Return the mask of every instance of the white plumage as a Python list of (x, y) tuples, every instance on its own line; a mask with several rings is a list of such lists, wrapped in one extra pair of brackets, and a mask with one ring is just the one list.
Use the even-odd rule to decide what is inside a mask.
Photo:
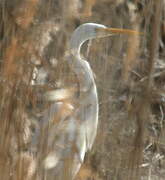
[[(42, 162), (41, 169), (45, 170), (45, 180), (56, 180), (73, 179), (79, 170), (84, 158), (86, 152), (91, 149), (95, 139), (97, 131), (98, 121), (98, 110), (99, 112), (97, 90), (92, 70), (89, 64), (86, 60), (82, 59), (80, 55), (80, 51), (82, 44), (86, 41), (90, 39), (101, 37), (109, 36), (115, 33), (120, 33), (125, 32), (125, 30), (109, 28), (103, 25), (92, 23), (87, 23), (78, 27), (73, 33), (71, 37), (70, 43), (69, 52), (66, 58), (72, 70), (76, 74), (78, 81), (79, 88), (77, 92), (73, 93), (69, 93), (67, 89), (57, 90), (45, 93), (45, 96), (48, 101), (55, 101), (50, 107), (44, 114), (42, 118), (40, 123), (41, 127), (37, 129), (36, 134), (36, 138), (41, 137), (40, 148), (46, 148), (45, 157)], [(133, 31), (129, 31), (128, 29), (127, 33), (136, 33)], [(65, 98), (67, 99), (65, 102)]]

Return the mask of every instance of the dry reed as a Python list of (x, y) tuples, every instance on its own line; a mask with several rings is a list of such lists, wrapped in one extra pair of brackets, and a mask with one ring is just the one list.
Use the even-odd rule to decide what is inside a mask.
[[(0, 180), (40, 180), (45, 178), (50, 179), (59, 179), (43, 170), (43, 163), (47, 155), (51, 154), (51, 148), (47, 146), (48, 136), (48, 130), (51, 131), (51, 135), (53, 140), (55, 139), (54, 131), (48, 127), (42, 129), (43, 136), (35, 140), (38, 144), (33, 143), (33, 135), (40, 123), (39, 119), (50, 106), (52, 102), (45, 102), (43, 94), (45, 92), (60, 88), (70, 91), (71, 95), (69, 98), (63, 100), (64, 104), (61, 110), (53, 120), (53, 127), (57, 125), (61, 116), (71, 114), (72, 93), (77, 87), (77, 80), (73, 72), (71, 72), (65, 60), (65, 53), (71, 32), (80, 24), (87, 22), (96, 22), (115, 27), (125, 27), (135, 29), (139, 31), (144, 32), (144, 36), (116, 36), (105, 39), (93, 40), (88, 47), (84, 45), (82, 53), (89, 60), (96, 75), (96, 79), (99, 95), (100, 109), (98, 135), (93, 148), (86, 157), (85, 161), (76, 178), (78, 180), (124, 180), (141, 180), (139, 179), (162, 180), (165, 178), (165, 149), (164, 140), (165, 87), (164, 89), (165, 75), (164, 71), (165, 65), (165, 3), (160, 0), (128, 1), (114, 0), (88, 0), (84, 1), (78, 0), (72, 0), (73, 6), (65, 0), (22, 0), (0, 0), (0, 128)], [(72, 159), (67, 159), (66, 162), (62, 180), (69, 180), (70, 170), (72, 163)], [(73, 153), (76, 153), (76, 148), (73, 148)]]

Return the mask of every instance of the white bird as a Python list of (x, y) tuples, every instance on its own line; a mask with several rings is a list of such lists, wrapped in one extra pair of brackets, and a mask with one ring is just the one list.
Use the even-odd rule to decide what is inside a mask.
[[(65, 89), (56, 91), (46, 92), (46, 99), (48, 100), (55, 101), (45, 113), (41, 120), (42, 128), (38, 128), (38, 134), (42, 135), (41, 142), (42, 140), (41, 147), (42, 149), (46, 146), (47, 150), (43, 159), (43, 163), (41, 165), (45, 171), (44, 175), (46, 180), (66, 180), (74, 179), (82, 164), (87, 151), (91, 150), (93, 144), (96, 136), (98, 123), (98, 113), (99, 111), (97, 90), (92, 70), (88, 62), (80, 56), (80, 50), (83, 43), (89, 39), (98, 38), (109, 36), (118, 33), (137, 34), (137, 32), (135, 31), (123, 29), (109, 28), (105, 26), (100, 24), (91, 23), (87, 23), (79, 26), (73, 33), (71, 37), (69, 49), (67, 57), (67, 61), (72, 69), (76, 75), (78, 79), (79, 88), (75, 96), (75, 92), (70, 90)], [(59, 94), (65, 92), (63, 100), (63, 94)], [(59, 95), (60, 99), (57, 99)], [(64, 99), (66, 97), (66, 102)]]

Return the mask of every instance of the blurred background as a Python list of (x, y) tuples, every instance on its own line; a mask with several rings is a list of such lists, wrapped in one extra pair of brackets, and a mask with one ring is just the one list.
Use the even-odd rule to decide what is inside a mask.
[[(43, 94), (48, 90), (72, 87), (76, 82), (76, 78), (73, 71), (68, 67), (65, 57), (69, 40), (74, 29), (84, 22), (91, 22), (103, 24), (109, 27), (133, 29), (144, 34), (138, 36), (118, 35), (100, 39), (92, 40), (84, 44), (82, 50), (82, 56), (89, 61), (95, 76), (98, 91), (100, 111), (99, 112), (99, 123), (97, 136), (92, 151), (87, 154), (84, 162), (75, 180), (165, 180), (165, 174), (165, 65), (165, 0), (65, 0), (0, 0), (0, 138), (0, 180), (36, 180), (36, 174), (42, 174), (35, 161), (38, 156), (33, 154), (33, 133), (39, 122), (38, 119), (47, 108), (51, 105), (43, 100)], [(39, 156), (43, 156), (44, 147), (39, 152)], [(40, 179), (45, 179), (41, 175)]]

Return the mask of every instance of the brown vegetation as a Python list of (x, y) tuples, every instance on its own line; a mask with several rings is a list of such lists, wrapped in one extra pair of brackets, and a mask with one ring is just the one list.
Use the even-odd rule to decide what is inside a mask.
[[(89, 61), (95, 74), (99, 96), (100, 108), (98, 134), (94, 145), (92, 151), (87, 154), (84, 164), (77, 177), (77, 180), (148, 180), (161, 180), (165, 179), (165, 145), (164, 141), (165, 135), (165, 28), (165, 4), (163, 0), (136, 0), (132, 1), (126, 0), (74, 0), (70, 3), (66, 0), (0, 0), (0, 128), (0, 180), (39, 180), (44, 179), (44, 173), (40, 167), (44, 156), (49, 151), (45, 147), (45, 141), (40, 139), (40, 149), (37, 155), (33, 153), (32, 135), (34, 130), (40, 122), (38, 120), (44, 111), (50, 107), (50, 103), (45, 103), (43, 96), (45, 91), (59, 88), (70, 89), (74, 90), (75, 84), (77, 80), (73, 72), (71, 72), (65, 60), (65, 54), (70, 36), (73, 30), (79, 25), (85, 22), (94, 22), (103, 24), (107, 26), (134, 29), (144, 33), (139, 36), (114, 36), (97, 40), (93, 40), (83, 47), (82, 53)], [(67, 98), (65, 107), (58, 113), (53, 123), (57, 123), (60, 113), (72, 113), (68, 106), (69, 102)], [(70, 178), (65, 176), (66, 180)]]

